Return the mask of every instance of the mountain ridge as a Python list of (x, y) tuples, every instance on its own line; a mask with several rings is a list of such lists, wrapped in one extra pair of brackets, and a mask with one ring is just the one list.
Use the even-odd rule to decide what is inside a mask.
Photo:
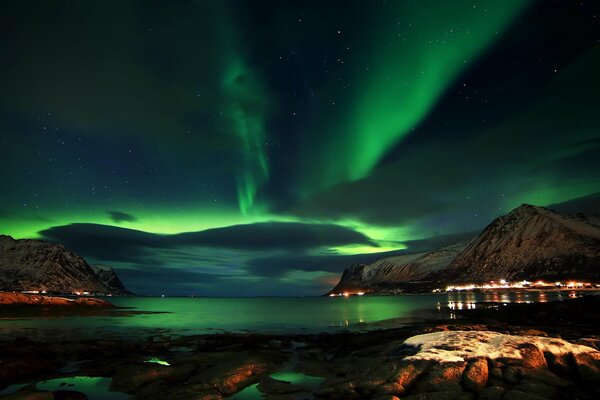
[(15, 239), (7, 235), (0, 235), (0, 291), (42, 291), (58, 293), (80, 293), (87, 292), (97, 294), (124, 295), (130, 293), (123, 285), (112, 269), (109, 271), (105, 268), (93, 268), (83, 258), (67, 249), (61, 244), (32, 239)]
[(410, 284), (426, 281), (431, 285), (436, 282), (484, 282), (501, 279), (550, 279), (566, 277), (573, 278), (600, 278), (600, 217), (587, 217), (583, 214), (567, 215), (539, 206), (523, 204), (506, 215), (496, 218), (473, 239), (427, 252), (382, 259), (368, 265), (354, 265), (344, 271), (339, 282), (329, 293), (365, 291), (372, 293), (398, 293), (411, 290)]

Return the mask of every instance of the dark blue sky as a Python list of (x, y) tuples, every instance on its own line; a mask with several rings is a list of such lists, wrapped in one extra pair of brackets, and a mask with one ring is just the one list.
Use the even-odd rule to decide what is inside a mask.
[(333, 285), (343, 268), (355, 262), (369, 262), (385, 255), (427, 250), (463, 239), (521, 203), (548, 205), (568, 211), (599, 212), (600, 170), (599, 97), (600, 43), (598, 6), (595, 2), (533, 1), (350, 1), (211, 1), (127, 1), (49, 2), (5, 1), (0, 4), (0, 215), (0, 232), (20, 238), (39, 238), (61, 242), (90, 261), (114, 266), (130, 289), (140, 293), (216, 295), (290, 295), (323, 293)]

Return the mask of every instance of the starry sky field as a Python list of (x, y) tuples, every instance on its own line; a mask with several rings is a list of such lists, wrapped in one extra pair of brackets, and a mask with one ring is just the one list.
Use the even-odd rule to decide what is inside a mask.
[(347, 266), (392, 255), (430, 250), (473, 236), (495, 218), (526, 202), (569, 212), (600, 213), (600, 4), (594, 1), (366, 0), (291, 1), (271, 0), (129, 1), (49, 1), (7, 0), (0, 5), (0, 234), (60, 242), (92, 262), (114, 266), (128, 288), (137, 293), (221, 296), (314, 295), (328, 291)]

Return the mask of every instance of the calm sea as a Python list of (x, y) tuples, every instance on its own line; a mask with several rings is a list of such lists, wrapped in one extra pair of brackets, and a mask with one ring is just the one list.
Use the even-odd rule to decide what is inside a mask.
[(134, 312), (114, 311), (101, 316), (23, 317), (0, 318), (0, 335), (35, 337), (56, 334), (66, 337), (109, 335), (123, 336), (134, 335), (180, 335), (231, 332), (296, 333), (334, 332), (341, 330), (365, 330), (408, 325), (432, 316), (451, 318), (453, 309), (478, 307), (484, 302), (496, 302), (500, 303), (548, 301), (567, 298), (574, 295), (568, 292), (490, 292), (483, 293), (456, 292), (444, 294), (406, 295), (396, 296), (309, 297), (303, 298), (198, 298), (114, 297), (109, 300), (119, 306), (125, 307)]

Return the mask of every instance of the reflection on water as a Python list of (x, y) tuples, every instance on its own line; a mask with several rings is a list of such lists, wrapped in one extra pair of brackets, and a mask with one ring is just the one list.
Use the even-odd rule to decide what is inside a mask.
[(543, 302), (564, 299), (577, 295), (575, 291), (503, 291), (478, 292), (466, 291), (418, 295), (291, 298), (146, 298), (142, 297), (120, 298), (112, 297), (111, 301), (121, 307), (131, 307), (136, 311), (159, 312), (163, 313), (143, 313), (133, 314), (116, 311), (111, 315), (89, 316), (62, 316), (58, 318), (30, 317), (0, 319), (0, 335), (40, 336), (52, 332), (58, 332), (63, 339), (78, 339), (83, 335), (125, 336), (150, 334), (155, 335), (177, 335), (247, 331), (270, 332), (310, 332), (333, 331), (343, 329), (375, 329), (378, 322), (392, 319), (396, 327), (413, 323), (416, 319), (426, 318), (434, 312), (452, 318), (452, 311), (477, 308), (481, 303), (516, 303)]

